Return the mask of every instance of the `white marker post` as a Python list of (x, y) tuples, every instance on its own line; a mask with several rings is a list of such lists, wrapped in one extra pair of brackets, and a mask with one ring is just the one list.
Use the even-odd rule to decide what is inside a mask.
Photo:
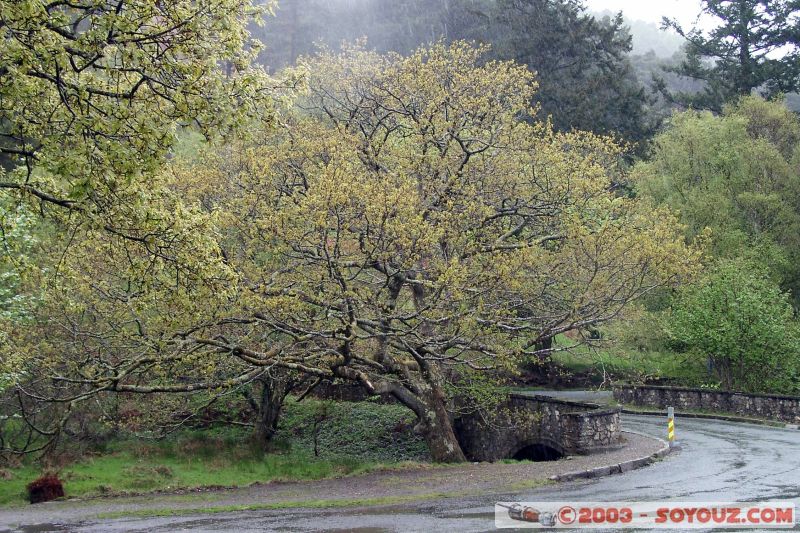
[(674, 448), (677, 447), (677, 443), (675, 442), (674, 419), (674, 407), (668, 407), (668, 421), (667, 425), (668, 431), (668, 443), (670, 448)]

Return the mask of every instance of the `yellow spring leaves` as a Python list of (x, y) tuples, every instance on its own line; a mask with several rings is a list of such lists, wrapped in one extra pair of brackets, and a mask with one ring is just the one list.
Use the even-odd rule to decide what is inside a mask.
[[(681, 229), (671, 213), (616, 194), (611, 186), (622, 174), (618, 164), (621, 148), (608, 138), (580, 132), (564, 134), (522, 120), (536, 85), (527, 70), (512, 63), (481, 63), (482, 50), (460, 42), (449, 46), (439, 43), (405, 58), (395, 55), (381, 56), (355, 47), (338, 54), (326, 52), (303, 63), (308, 76), (308, 92), (297, 108), (287, 110), (283, 128), (267, 131), (257, 143), (249, 142), (225, 153), (213, 183), (216, 196), (225, 191), (218, 210), (230, 214), (231, 231), (244, 251), (237, 266), (250, 279), (269, 286), (274, 312), (289, 312), (292, 294), (311, 308), (330, 305), (324, 316), (336, 316), (351, 305), (372, 322), (394, 305), (404, 309), (414, 321), (434, 320), (460, 331), (494, 338), (502, 322), (519, 319), (520, 302), (525, 302), (528, 325), (541, 321), (591, 321), (614, 315), (620, 307), (654, 287), (691, 275), (699, 259), (697, 250), (687, 248), (680, 236)], [(392, 275), (405, 281), (400, 303), (388, 300)]]

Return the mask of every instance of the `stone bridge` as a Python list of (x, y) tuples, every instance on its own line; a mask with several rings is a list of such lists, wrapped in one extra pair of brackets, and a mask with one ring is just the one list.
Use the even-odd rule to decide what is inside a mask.
[(584, 455), (621, 446), (620, 427), (620, 407), (602, 408), (596, 404), (564, 400), (542, 395), (511, 394), (506, 402), (502, 403), (488, 421), (474, 415), (455, 418), (455, 429), (463, 450), (469, 459), (475, 461), (495, 461), (507, 458), (541, 460), (550, 460), (566, 455)]

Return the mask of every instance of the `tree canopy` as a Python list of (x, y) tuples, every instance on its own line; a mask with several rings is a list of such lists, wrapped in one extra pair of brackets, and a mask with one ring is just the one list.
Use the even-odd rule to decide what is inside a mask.
[(741, 390), (753, 392), (767, 392), (794, 391), (800, 379), (800, 339), (788, 294), (782, 292), (763, 266), (746, 260), (727, 260), (719, 263), (696, 284), (683, 289), (670, 316), (669, 333), (673, 343), (680, 349), (693, 351), (707, 359), (710, 371), (725, 390)]
[(655, 139), (652, 159), (635, 167), (634, 180), (639, 192), (677, 210), (688, 229), (688, 235), (694, 237), (711, 228), (713, 255), (723, 258), (757, 256), (771, 270), (782, 286), (796, 297), (800, 288), (800, 272), (797, 267), (800, 250), (800, 178), (796, 172), (800, 143), (800, 121), (780, 102), (769, 102), (757, 97), (748, 97), (726, 108), (720, 117), (707, 112), (688, 111), (674, 115), (666, 130)]
[(664, 26), (675, 30), (686, 39), (686, 59), (674, 69), (676, 73), (705, 82), (705, 88), (699, 93), (677, 93), (670, 96), (678, 102), (696, 109), (709, 109), (719, 112), (725, 103), (757, 91), (768, 97), (781, 93), (795, 92), (800, 86), (800, 50), (797, 43), (800, 38), (800, 3), (795, 0), (703, 0), (702, 12), (713, 17), (719, 24), (707, 33), (697, 28), (686, 30), (674, 20), (664, 18)]
[[(151, 175), (159, 169), (181, 126), (191, 125), (208, 134), (222, 133), (255, 111), (269, 113), (268, 84), (262, 69), (249, 66), (253, 53), (246, 24), (264, 8), (256, 9), (250, 0), (181, 0), (165, 2), (142, 0), (48, 2), (43, 0), (2, 1), (0, 8), (0, 150), (5, 162), (0, 170), (0, 192), (53, 207), (55, 215), (88, 222), (134, 240), (156, 239), (164, 230), (145, 206)], [(219, 67), (225, 62), (228, 72)]]
[[(263, 69), (249, 64), (258, 48), (249, 38), (248, 23), (273, 5), (270, 1), (257, 9), (250, 0), (102, 1), (0, 1), (0, 183), (0, 363), (0, 389), (13, 382), (12, 393), (20, 394), (22, 382), (38, 379), (39, 372), (68, 375), (76, 367), (62, 367), (66, 358), (27, 357), (36, 350), (59, 351), (42, 336), (26, 336), (60, 291), (68, 293), (63, 303), (81, 317), (80, 305), (87, 305), (68, 263), (71, 256), (94, 262), (96, 289), (115, 299), (119, 287), (102, 284), (104, 269), (111, 267), (102, 254), (104, 247), (131, 253), (113, 267), (125, 272), (122, 284), (134, 293), (167, 283), (176, 294), (195, 281), (222, 279), (219, 248), (208, 234), (208, 219), (187, 205), (164, 184), (163, 166), (183, 128), (199, 131), (211, 138), (222, 136), (252, 117), (270, 121), (275, 92)], [(50, 317), (51, 337), (74, 331), (73, 324)], [(80, 351), (70, 352), (68, 345), (82, 341), (74, 337), (67, 339), (65, 351), (76, 357), (71, 363), (80, 367)], [(37, 406), (32, 412), (47, 411), (42, 397), (25, 397)], [(125, 307), (124, 300), (114, 300), (117, 306)]]
[[(409, 56), (373, 54), (356, 48), (303, 60), (309, 92), (282, 113), (281, 127), (268, 126), (235, 143), (210, 150), (198, 161), (175, 160), (160, 177), (164, 206), (174, 211), (174, 248), (163, 249), (174, 261), (157, 260), (113, 233), (97, 230), (66, 249), (59, 261), (66, 276), (31, 327), (15, 330), (15, 341), (40, 373), (27, 387), (23, 408), (31, 398), (50, 398), (65, 406), (61, 416), (50, 422), (63, 423), (73, 403), (108, 391), (134, 394), (229, 390), (280, 370), (358, 383), (371, 393), (388, 393), (413, 411), (436, 461), (464, 460), (449, 418), (455, 410), (472, 408), (470, 388), (524, 357), (537, 355), (542, 340), (613, 319), (630, 302), (659, 287), (672, 285), (697, 271), (699, 251), (684, 244), (678, 222), (667, 210), (615, 194), (611, 184), (619, 178), (619, 149), (611, 140), (586, 133), (556, 133), (546, 124), (524, 122), (536, 86), (528, 69), (513, 62), (483, 61), (486, 50), (459, 42), (420, 49)], [(195, 249), (180, 245), (191, 236)]]

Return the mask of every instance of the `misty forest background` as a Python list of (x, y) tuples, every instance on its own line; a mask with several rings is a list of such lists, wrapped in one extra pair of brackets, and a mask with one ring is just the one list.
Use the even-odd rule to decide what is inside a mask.
[[(702, 92), (704, 81), (674, 72), (687, 58), (685, 37), (659, 24), (625, 18), (624, 13), (588, 11), (580, 1), (406, 0), (395, 2), (376, 0), (299, 0), (282, 4), (269, 24), (250, 28), (266, 45), (257, 60), (273, 73), (294, 64), (300, 57), (314, 54), (320, 47), (338, 48), (342, 42), (365, 41), (368, 48), (383, 52), (395, 52), (406, 55), (420, 46), (441, 39), (447, 41), (464, 40), (491, 45), (491, 58), (518, 61), (536, 72), (540, 87), (534, 100), (540, 105), (540, 117), (551, 117), (556, 127), (563, 130), (576, 129), (620, 136), (627, 141), (638, 143), (650, 141), (667, 116), (678, 107), (669, 94)], [(800, 101), (794, 92), (784, 93), (788, 108), (800, 110)], [(719, 101), (710, 106), (719, 111)]]
[(274, 72), (295, 63), (300, 56), (313, 54), (319, 45), (336, 48), (342, 43), (365, 39), (368, 47), (383, 52), (409, 53), (421, 45), (439, 40), (467, 40), (491, 45), (491, 58), (522, 62), (538, 73), (540, 88), (535, 100), (541, 105), (541, 117), (551, 116), (556, 127), (567, 130), (571, 128), (622, 135), (628, 140), (641, 141), (651, 136), (658, 124), (669, 112), (667, 104), (656, 95), (653, 78), (667, 78), (672, 90), (689, 90), (699, 87), (696, 81), (664, 73), (663, 67), (677, 65), (682, 59), (683, 38), (673, 32), (663, 31), (655, 24), (627, 20), (614, 12), (590, 13), (578, 2), (521, 2), (470, 0), (413, 0), (394, 2), (375, 0), (299, 0), (280, 7), (273, 22), (252, 31), (267, 44), (257, 60)]

